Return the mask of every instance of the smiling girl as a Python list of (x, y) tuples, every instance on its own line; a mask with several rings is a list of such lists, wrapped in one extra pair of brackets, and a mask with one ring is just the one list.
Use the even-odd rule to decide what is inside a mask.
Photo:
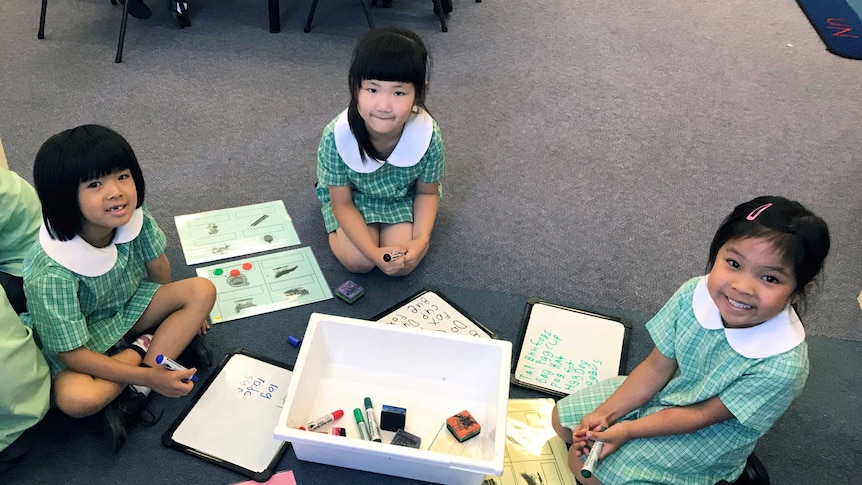
[[(646, 325), (655, 344), (651, 354), (626, 377), (610, 378), (558, 401), (551, 418), (558, 435), (570, 443), (569, 466), (584, 485), (651, 483), (697, 485), (713, 485), (723, 480), (731, 482), (739, 478), (758, 439), (765, 434), (803, 389), (809, 372), (805, 333), (797, 313), (823, 266), (831, 244), (827, 224), (799, 203), (780, 197), (759, 197), (736, 207), (720, 226), (711, 243), (707, 275), (687, 281)], [(591, 478), (581, 478), (582, 459), (591, 452), (599, 452), (600, 461)], [(604, 446), (592, 448), (600, 440)]]
[[(48, 139), (39, 150), (34, 165), (34, 183), (42, 204), (43, 222), (38, 239), (24, 263), (24, 287), (28, 300), (28, 313), (21, 315), (25, 325), (31, 326), (53, 375), (53, 400), (58, 408), (72, 417), (85, 417), (105, 409), (105, 420), (116, 451), (125, 443), (126, 427), (134, 423), (145, 408), (150, 389), (169, 397), (185, 396), (194, 387), (189, 379), (197, 369), (171, 372), (156, 364), (155, 357), (160, 354), (175, 359), (198, 333), (205, 333), (208, 327), (206, 319), (214, 303), (215, 288), (208, 280), (196, 277), (171, 283), (165, 236), (144, 205), (145, 187), (143, 176), (133, 150), (122, 136), (104, 126), (86, 125), (66, 130)], [(126, 339), (135, 343), (126, 347)]]
[(436, 219), (441, 190), (439, 181), (444, 174), (445, 165), (441, 135), (436, 122), (425, 109), (427, 86), (428, 54), (422, 40), (410, 31), (394, 28), (372, 30), (356, 47), (348, 78), (351, 96), (349, 107), (325, 127), (318, 151), (317, 189), (331, 250), (339, 261), (351, 272), (364, 273), (378, 267), (388, 275), (403, 276), (413, 271), (428, 251), (431, 233)]

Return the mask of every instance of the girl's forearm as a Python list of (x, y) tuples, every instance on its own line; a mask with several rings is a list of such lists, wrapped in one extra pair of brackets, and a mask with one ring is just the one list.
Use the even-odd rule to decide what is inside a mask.
[(655, 346), (648, 357), (635, 368), (616, 391), (603, 403), (597, 408), (595, 412), (605, 417), (610, 425), (629, 412), (645, 404), (662, 389), (673, 376), (677, 369), (676, 361), (663, 355)]
[(435, 223), (439, 204), (438, 195), (436, 191), (432, 194), (426, 193), (416, 193), (414, 200), (414, 204), (413, 239), (430, 238)]
[(622, 427), (628, 439), (649, 438), (663, 436), (689, 433), (729, 419), (734, 417), (717, 396), (690, 406), (668, 408), (645, 417), (630, 421), (622, 422), (616, 425)]
[(372, 238), (367, 224), (359, 210), (352, 204), (338, 204), (332, 203), (333, 213), (341, 228), (348, 237), (360, 252), (370, 259), (373, 259), (373, 252), (379, 246)]
[(148, 369), (134, 365), (127, 364), (116, 358), (109, 357), (83, 347), (80, 347), (74, 350), (60, 354), (61, 360), (70, 370), (117, 383), (147, 385), (147, 377)]

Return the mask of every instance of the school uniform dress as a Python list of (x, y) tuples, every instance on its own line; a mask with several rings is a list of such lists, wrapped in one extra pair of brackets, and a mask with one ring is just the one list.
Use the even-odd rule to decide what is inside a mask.
[(166, 237), (144, 206), (134, 211), (131, 221), (117, 229), (113, 242), (105, 248), (95, 248), (78, 236), (66, 242), (52, 239), (44, 226), (40, 229), (39, 244), (34, 246), (24, 265), (24, 278), (29, 312), (21, 315), (22, 321), (33, 329), (53, 376), (65, 368), (59, 357), (59, 352), (70, 351), (83, 346), (98, 353), (106, 353), (134, 325), (146, 309), (160, 285), (147, 279), (146, 263), (162, 255), (166, 246)]
[[(709, 294), (706, 284), (708, 275), (687, 281), (646, 325), (661, 354), (678, 361), (678, 371), (661, 391), (643, 406), (627, 414), (620, 421), (647, 416), (666, 408), (690, 405), (718, 396), (735, 417), (690, 433), (660, 437), (631, 440), (599, 463), (594, 474), (606, 485), (659, 483), (663, 484), (712, 485), (721, 480), (734, 481), (743, 470), (747, 456), (752, 452), (757, 441), (785, 411), (803, 389), (809, 370), (804, 330), (796, 313), (789, 305), (777, 316), (759, 325), (743, 329), (724, 328), (719, 311)], [(625, 376), (606, 380), (562, 399), (557, 404), (560, 421), (564, 426), (575, 427), (584, 415), (593, 411), (623, 383)]]
[(8, 298), (16, 310), (24, 312), (26, 305), (22, 287), (23, 262), (37, 239), (42, 217), (40, 201), (34, 188), (17, 174), (4, 168), (0, 168), (0, 274), (0, 282), (6, 291)]
[(0, 452), (5, 450), (28, 429), (40, 421), (49, 408), (50, 396), (50, 377), (48, 367), (33, 339), (31, 329), (24, 326), (3, 292), (0, 288), (0, 367), (2, 371), (0, 375), (0, 404)]
[[(413, 206), (416, 180), (426, 183), (439, 182), (446, 171), (441, 133), (435, 120), (425, 111), (420, 109), (405, 125), (400, 140), (387, 160), (382, 162), (367, 156), (365, 160), (361, 158), (358, 143), (349, 127), (346, 110), (326, 126), (318, 148), (317, 184), (316, 193), (322, 205), (322, 212), (327, 232), (335, 231), (339, 226), (334, 216), (328, 190), (328, 186), (351, 186), (353, 201), (366, 223), (395, 223), (413, 221)], [(437, 192), (442, 195), (442, 184)]]

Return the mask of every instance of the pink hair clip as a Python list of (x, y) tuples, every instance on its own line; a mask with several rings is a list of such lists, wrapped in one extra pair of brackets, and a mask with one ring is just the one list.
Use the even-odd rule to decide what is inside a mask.
[(756, 219), (760, 214), (773, 205), (772, 203), (767, 203), (753, 210), (746, 218), (747, 220), (752, 221)]

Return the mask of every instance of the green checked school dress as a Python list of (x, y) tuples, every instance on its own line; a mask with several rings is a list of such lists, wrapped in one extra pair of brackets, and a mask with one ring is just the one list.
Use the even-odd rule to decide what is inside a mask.
[(103, 248), (95, 248), (78, 236), (69, 241), (52, 240), (44, 226), (40, 230), (39, 244), (34, 245), (24, 265), (24, 286), (28, 301), (28, 312), (21, 315), (23, 323), (32, 328), (53, 376), (65, 368), (59, 357), (59, 352), (71, 351), (82, 346), (99, 353), (105, 353), (134, 325), (146, 309), (160, 285), (147, 279), (146, 263), (162, 256), (166, 246), (166, 237), (144, 206), (135, 211), (129, 223), (117, 228), (113, 243)]
[[(678, 371), (663, 389), (646, 404), (620, 419), (630, 420), (653, 414), (665, 408), (690, 405), (717, 395), (735, 417), (687, 434), (631, 440), (600, 462), (595, 471), (596, 477), (606, 485), (643, 484), (713, 485), (721, 480), (734, 481), (743, 470), (747, 456), (752, 452), (757, 441), (785, 411), (802, 390), (808, 375), (807, 345), (804, 341), (804, 330), (795, 312), (789, 305), (777, 316), (754, 327), (739, 329), (724, 329), (719, 311), (709, 295), (705, 275), (685, 283), (646, 326), (661, 354), (678, 361)], [(626, 378), (621, 376), (606, 380), (562, 399), (557, 404), (561, 425), (573, 428), (617, 389)]]
[[(368, 157), (363, 161), (361, 157), (358, 144), (349, 127), (346, 110), (326, 126), (318, 148), (317, 185), (316, 193), (322, 205), (322, 212), (327, 232), (335, 231), (339, 226), (333, 213), (328, 188), (330, 186), (351, 186), (354, 204), (362, 215), (366, 223), (393, 223), (413, 221), (413, 206), (416, 180), (426, 183), (438, 182), (444, 176), (445, 164), (441, 134), (438, 125), (426, 111), (420, 110), (405, 125), (401, 138), (390, 156), (384, 163)], [(438, 190), (442, 195), (442, 186)]]

